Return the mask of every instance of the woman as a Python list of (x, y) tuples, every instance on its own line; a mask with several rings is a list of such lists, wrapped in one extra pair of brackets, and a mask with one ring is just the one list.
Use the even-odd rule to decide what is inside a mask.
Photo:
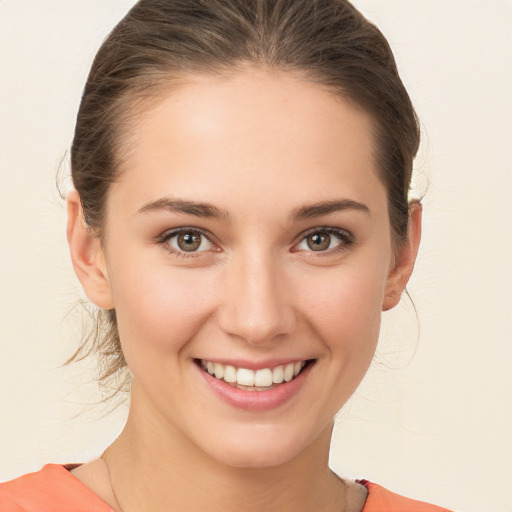
[(114, 30), (97, 54), (83, 94), (71, 155), (74, 190), (68, 197), (68, 239), (75, 271), (89, 299), (103, 311), (108, 322), (98, 343), (109, 364), (104, 378), (129, 369), (130, 415), (122, 433), (100, 458), (84, 465), (51, 466), (0, 486), (0, 510), (218, 510), (433, 511), (442, 509), (401, 497), (365, 481), (353, 482), (337, 477), (327, 465), (334, 416), (359, 385), (374, 355), (382, 311), (396, 306), (413, 270), (421, 232), (421, 205), (408, 200), (412, 163), (419, 144), (419, 125), (386, 40), (357, 10), (343, 0), (211, 0), (181, 1), (141, 0)]

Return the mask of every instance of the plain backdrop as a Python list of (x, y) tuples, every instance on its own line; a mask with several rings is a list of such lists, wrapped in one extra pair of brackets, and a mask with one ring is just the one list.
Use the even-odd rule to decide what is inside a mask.
[[(358, 0), (357, 5), (385, 32), (393, 48), (402, 74), (422, 122), (424, 137), (416, 168), (418, 194), (424, 189), (428, 177), (423, 243), (410, 289), (419, 317), (420, 334), (412, 307), (407, 300), (384, 319), (383, 335), (376, 360), (360, 389), (339, 416), (330, 465), (344, 476), (365, 477), (395, 491), (464, 512), (512, 512), (512, 494), (512, 172), (510, 161), (512, 134), (512, 6), (511, 0)], [(71, 141), (80, 95), (91, 61), (103, 38), (134, 2), (129, 0), (0, 0), (0, 465), (0, 482), (40, 468), (47, 462), (84, 462), (97, 456), (120, 432), (128, 410), (125, 404), (111, 413), (107, 407), (93, 405), (100, 398), (94, 380), (96, 361), (60, 368), (80, 341), (80, 315), (74, 305), (81, 295), (69, 261), (65, 238), (65, 209), (55, 187), (55, 175)]]

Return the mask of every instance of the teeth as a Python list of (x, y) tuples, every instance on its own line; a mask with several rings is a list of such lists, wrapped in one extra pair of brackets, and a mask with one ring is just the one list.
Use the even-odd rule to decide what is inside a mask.
[(272, 376), (273, 383), (279, 384), (283, 382), (284, 378), (284, 373), (283, 366), (279, 366), (275, 368), (274, 368), (272, 373), (273, 377)]
[(214, 366), (214, 373), (216, 378), (218, 379), (222, 379), (224, 375), (224, 366), (221, 364), (215, 363)]
[(235, 383), (237, 380), (237, 373), (236, 368), (230, 365), (226, 365), (224, 368), (224, 380), (229, 383)]
[(242, 368), (236, 368), (231, 365), (224, 365), (220, 363), (214, 363), (209, 361), (201, 360), (200, 364), (202, 368), (217, 379), (222, 379), (228, 383), (237, 385), (245, 389), (249, 388), (261, 390), (270, 389), (273, 385), (291, 381), (295, 377), (297, 376), (305, 365), (305, 361), (300, 361), (271, 368), (260, 369), (255, 371), (250, 369)]
[(255, 380), (254, 385), (260, 387), (267, 387), (272, 385), (273, 381), (273, 375), (272, 370), (271, 370), (267, 368), (265, 369), (261, 369), (255, 372)]
[(237, 371), (237, 378), (236, 380), (238, 384), (246, 386), (254, 386), (255, 373), (252, 369), (239, 368)]
[(292, 362), (284, 367), (284, 380), (287, 382), (291, 381), (293, 377), (294, 369), (294, 365)]

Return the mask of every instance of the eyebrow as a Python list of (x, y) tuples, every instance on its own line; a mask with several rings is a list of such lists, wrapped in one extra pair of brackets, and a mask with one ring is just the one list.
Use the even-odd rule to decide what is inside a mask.
[[(177, 199), (165, 198), (162, 198), (148, 203), (138, 210), (138, 213), (145, 213), (153, 211), (165, 210), (173, 212), (183, 213), (199, 217), (219, 219), (230, 221), (231, 217), (227, 210), (220, 209), (213, 205), (208, 203), (202, 203)], [(303, 220), (318, 217), (345, 210), (355, 210), (370, 214), (369, 208), (364, 204), (348, 199), (343, 199), (317, 203), (310, 205), (304, 206), (292, 212), (291, 218), (295, 220)]]
[(138, 210), (138, 213), (145, 213), (153, 211), (165, 210), (173, 212), (183, 213), (199, 217), (221, 219), (229, 221), (230, 217), (229, 213), (225, 210), (220, 209), (208, 203), (202, 203), (191, 201), (167, 198), (162, 198), (148, 203)]
[(363, 212), (371, 215), (370, 209), (365, 204), (349, 199), (343, 199), (337, 200), (317, 203), (310, 205), (304, 206), (296, 210), (292, 214), (292, 218), (296, 220), (303, 220), (318, 217), (345, 210), (354, 210)]

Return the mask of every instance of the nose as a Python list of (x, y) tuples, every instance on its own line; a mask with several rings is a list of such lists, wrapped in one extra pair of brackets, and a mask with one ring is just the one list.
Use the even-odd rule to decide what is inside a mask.
[(217, 312), (220, 326), (225, 333), (242, 339), (252, 345), (261, 345), (272, 341), (284, 335), (289, 334), (295, 329), (296, 317), (292, 302), (287, 298), (293, 296), (292, 291), (288, 285), (286, 275), (272, 256), (253, 255), (237, 258), (226, 270), (222, 305)]

